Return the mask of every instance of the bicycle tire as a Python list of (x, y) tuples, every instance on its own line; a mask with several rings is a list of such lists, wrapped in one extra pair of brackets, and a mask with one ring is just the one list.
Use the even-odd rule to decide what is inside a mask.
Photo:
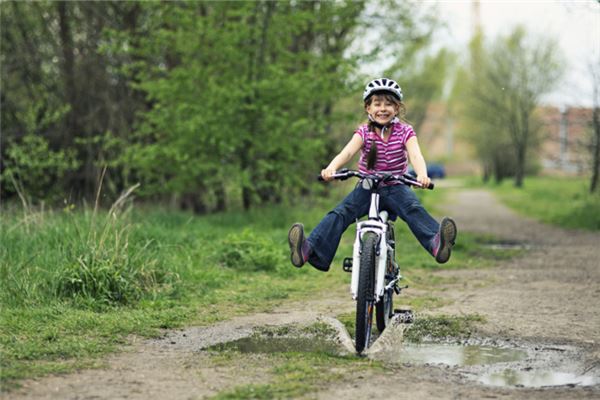
[[(376, 323), (378, 331), (382, 333), (391, 321), (393, 314), (393, 298), (394, 292), (393, 287), (384, 292), (384, 296), (376, 304)], [(394, 276), (394, 250), (388, 251), (388, 255), (386, 271), (386, 276)], [(388, 222), (388, 228), (387, 235), (388, 243), (394, 243), (394, 225)], [(385, 281), (386, 286), (392, 279), (386, 278)]]
[(385, 290), (384, 296), (377, 302), (375, 306), (376, 313), (376, 324), (378, 330), (381, 334), (390, 323), (393, 312), (393, 289)]
[(374, 279), (376, 255), (376, 249), (378, 238), (376, 234), (372, 232), (367, 232), (363, 235), (362, 246), (362, 250), (360, 258), (360, 271), (359, 276), (356, 314), (355, 335), (355, 345), (356, 351), (360, 354), (363, 350), (369, 346), (372, 325), (374, 304)]

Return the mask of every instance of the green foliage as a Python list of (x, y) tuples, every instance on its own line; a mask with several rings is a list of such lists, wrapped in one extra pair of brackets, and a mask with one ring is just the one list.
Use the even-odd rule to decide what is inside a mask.
[(551, 40), (531, 36), (522, 28), (518, 27), (506, 37), (501, 37), (488, 44), (484, 41), (482, 36), (476, 36), (471, 45), (471, 63), (469, 71), (462, 70), (456, 81), (460, 113), (465, 116), (464, 130), (470, 142), (474, 144), (478, 156), (483, 166), (485, 180), (493, 176), (498, 181), (510, 176), (515, 176), (515, 185), (520, 186), (525, 174), (536, 168), (535, 156), (539, 141), (541, 126), (534, 112), (540, 101), (541, 96), (547, 93), (559, 82), (563, 69), (557, 44)]
[[(275, 202), (309, 188), (306, 179), (310, 171), (319, 170), (316, 161), (324, 158), (325, 131), (332, 118), (326, 111), (336, 99), (345, 94), (344, 79), (352, 61), (340, 59), (363, 3), (216, 2), (212, 3), (177, 3), (148, 5), (151, 24), (157, 25), (135, 50), (144, 63), (136, 71), (138, 86), (153, 100), (153, 107), (145, 115), (122, 161), (139, 171), (145, 183), (144, 190), (151, 193), (175, 193), (188, 200), (193, 209), (223, 210), (232, 196), (240, 196), (242, 205), (247, 208), (254, 204)], [(197, 13), (205, 17), (187, 18), (191, 13)], [(233, 187), (240, 188), (234, 195)]]
[(55, 151), (50, 149), (47, 140), (40, 136), (29, 133), (18, 142), (9, 143), (4, 162), (4, 168), (1, 175), (2, 181), (6, 182), (5, 190), (19, 194), (26, 204), (30, 204), (32, 199), (46, 199), (50, 201), (54, 201), (64, 194), (60, 187), (53, 187), (52, 183), (63, 179), (66, 173), (76, 169), (79, 163), (73, 151), (68, 149)]
[[(141, 184), (138, 195), (202, 213), (274, 204), (317, 191), (314, 176), (348, 138), (363, 114), (359, 98), (365, 79), (356, 75), (358, 63), (381, 52), (386, 42), (405, 64), (411, 64), (428, 41), (436, 24), (418, 5), (394, 1), (377, 2), (377, 7), (368, 7), (367, 1), (338, 1), (282, 2), (264, 1), (244, 2), (3, 2), (1, 17), (3, 50), (1, 76), (3, 91), (1, 124), (3, 160), (15, 145), (21, 150), (12, 167), (20, 166), (22, 191), (34, 199), (56, 202), (62, 198), (94, 201), (98, 177), (107, 165), (103, 189), (109, 199), (136, 182)], [(357, 51), (356, 40), (385, 20), (385, 29), (396, 37)], [(24, 136), (32, 134), (46, 142), (50, 157), (38, 157), (41, 146), (25, 146)], [(429, 75), (418, 82), (432, 81), (437, 91), (442, 74), (433, 75), (429, 72), (441, 65), (437, 58), (425, 63)], [(348, 117), (347, 98), (358, 110), (350, 125), (340, 123)], [(431, 87), (415, 86), (414, 91), (431, 97)], [(16, 196), (10, 180), (0, 194)], [(39, 180), (42, 168), (49, 172)], [(394, 18), (380, 18), (389, 12)]]
[[(0, 77), (2, 82), (1, 137), (3, 159), (14, 145), (22, 145), (23, 137), (30, 134), (42, 137), (47, 143), (51, 154), (63, 152), (68, 153), (69, 167), (57, 171), (49, 170), (41, 181), (31, 175), (21, 178), (22, 190), (35, 201), (46, 200), (54, 203), (67, 196), (71, 199), (92, 199), (95, 193), (97, 177), (101, 168), (120, 153), (107, 153), (99, 142), (93, 143), (90, 139), (110, 132), (121, 138), (130, 135), (136, 113), (144, 108), (143, 97), (134, 91), (120, 70), (121, 65), (135, 62), (130, 58), (100, 52), (107, 42), (102, 33), (110, 29), (126, 32), (134, 32), (143, 20), (138, 2), (116, 2), (102, 3), (78, 1), (74, 2), (12, 2), (2, 2), (1, 22), (2, 62)], [(120, 170), (116, 169), (106, 177), (106, 190), (115, 195), (128, 186)], [(29, 147), (23, 147), (25, 157), (31, 160), (46, 160)], [(2, 188), (2, 196), (15, 195), (10, 183)]]
[(240, 233), (234, 233), (227, 236), (223, 239), (219, 255), (219, 259), (224, 266), (240, 271), (274, 271), (278, 265), (284, 262), (281, 246), (275, 243), (269, 239), (249, 229), (245, 229)]

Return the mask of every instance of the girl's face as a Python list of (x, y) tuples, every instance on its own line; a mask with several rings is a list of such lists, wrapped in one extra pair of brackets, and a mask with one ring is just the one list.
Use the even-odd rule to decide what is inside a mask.
[(374, 95), (371, 100), (365, 107), (367, 113), (378, 123), (384, 125), (388, 124), (399, 112), (399, 105), (383, 96), (378, 95)]

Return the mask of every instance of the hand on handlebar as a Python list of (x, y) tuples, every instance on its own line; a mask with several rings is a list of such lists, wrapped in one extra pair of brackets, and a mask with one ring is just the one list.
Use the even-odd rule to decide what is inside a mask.
[(322, 177), (324, 181), (330, 181), (334, 179), (333, 176), (336, 172), (336, 170), (328, 167), (321, 171), (321, 177)]
[(426, 175), (421, 175), (416, 177), (416, 181), (420, 183), (422, 186), (422, 188), (427, 188), (429, 187), (431, 183), (431, 179)]

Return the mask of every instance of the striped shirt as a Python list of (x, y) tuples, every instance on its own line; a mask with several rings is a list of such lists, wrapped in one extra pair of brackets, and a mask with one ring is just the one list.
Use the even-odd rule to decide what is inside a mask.
[[(358, 165), (360, 173), (385, 173), (397, 175), (401, 175), (406, 173), (408, 168), (408, 156), (406, 148), (406, 142), (412, 137), (416, 135), (411, 125), (406, 124), (399, 122), (394, 122), (389, 129), (391, 129), (391, 133), (386, 143), (376, 132), (369, 132), (369, 128), (367, 124), (362, 125), (354, 132), (362, 138), (363, 144)], [(377, 145), (377, 159), (373, 170), (367, 170), (367, 160), (372, 144)]]

